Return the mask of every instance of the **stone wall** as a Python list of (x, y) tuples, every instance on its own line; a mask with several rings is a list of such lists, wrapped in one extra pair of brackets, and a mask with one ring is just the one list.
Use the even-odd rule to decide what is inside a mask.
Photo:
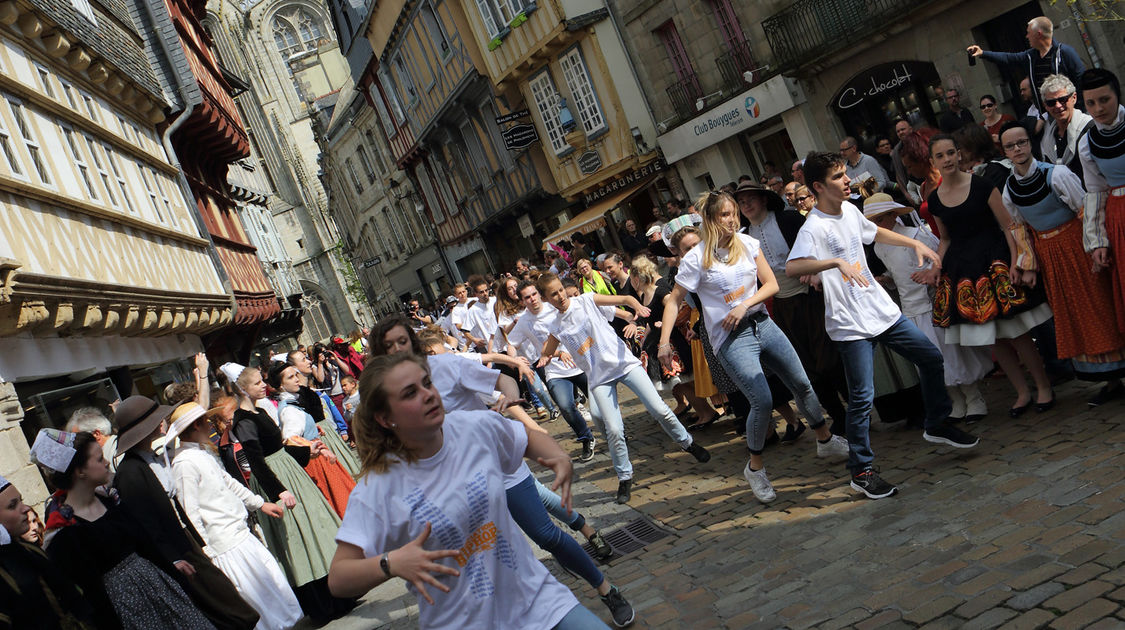
[(36, 466), (30, 463), (28, 444), (20, 427), (23, 416), (22, 408), (12, 383), (0, 382), (0, 474), (17, 487), (22, 494), (24, 502), (34, 507), (40, 506), (46, 501), (48, 494), (41, 475)]

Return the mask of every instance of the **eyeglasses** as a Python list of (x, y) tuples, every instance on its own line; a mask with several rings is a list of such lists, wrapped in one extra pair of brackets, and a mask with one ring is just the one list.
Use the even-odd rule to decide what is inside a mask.
[(1046, 107), (1051, 108), (1057, 105), (1065, 105), (1076, 93), (1069, 93), (1063, 97), (1047, 99), (1044, 99), (1044, 103)]
[(1012, 150), (1016, 148), (1023, 148), (1028, 146), (1030, 142), (1028, 138), (1023, 138), (1011, 143), (1002, 144), (1002, 148), (1006, 151)]
[(796, 201), (799, 203), (803, 203), (803, 202), (811, 200), (813, 198), (809, 195), (804, 195), (806, 196), (800, 196), (796, 197)]
[(995, 107), (995, 103), (983, 103), (979, 105), (981, 110), (993, 108)]

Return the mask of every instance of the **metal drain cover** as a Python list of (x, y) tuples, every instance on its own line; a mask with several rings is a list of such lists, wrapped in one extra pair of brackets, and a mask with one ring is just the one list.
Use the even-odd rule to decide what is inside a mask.
[[(638, 518), (617, 529), (602, 534), (607, 543), (613, 548), (613, 555), (606, 561), (607, 563), (639, 550), (650, 544), (668, 536), (668, 532), (656, 526), (646, 518)], [(585, 543), (583, 548), (591, 557), (595, 557), (592, 545)]]

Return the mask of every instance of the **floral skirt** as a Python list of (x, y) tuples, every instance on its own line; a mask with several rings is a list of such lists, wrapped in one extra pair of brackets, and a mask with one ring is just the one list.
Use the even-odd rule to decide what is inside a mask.
[(994, 344), (997, 339), (1016, 338), (1051, 318), (1051, 311), (1041, 287), (1030, 288), (1011, 284), (1009, 263), (996, 259), (976, 277), (954, 277), (942, 272), (934, 297), (932, 321), (935, 326), (946, 329), (945, 343), (966, 346), (984, 346)]
[(214, 630), (214, 626), (191, 601), (178, 583), (170, 576), (148, 561), (135, 554), (128, 555), (102, 578), (105, 589), (124, 630), (150, 630), (156, 628), (175, 630)]

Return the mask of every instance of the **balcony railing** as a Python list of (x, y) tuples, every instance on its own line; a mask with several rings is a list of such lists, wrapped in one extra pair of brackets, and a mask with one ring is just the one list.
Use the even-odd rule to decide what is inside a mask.
[(763, 21), (762, 25), (778, 65), (782, 68), (790, 68), (843, 48), (854, 42), (862, 41), (864, 35), (879, 30), (885, 30), (889, 23), (900, 20), (909, 13), (930, 3), (933, 0), (798, 0), (785, 9)]
[(691, 118), (696, 112), (695, 102), (704, 95), (698, 76), (693, 72), (673, 84), (667, 89), (667, 93), (679, 118)]
[(714, 59), (723, 81), (722, 90), (729, 94), (742, 91), (759, 82), (759, 76), (765, 76), (760, 73), (756, 73), (754, 83), (747, 83), (743, 76), (744, 72), (758, 69), (749, 43), (745, 41), (739, 41), (728, 47), (728, 51)]

